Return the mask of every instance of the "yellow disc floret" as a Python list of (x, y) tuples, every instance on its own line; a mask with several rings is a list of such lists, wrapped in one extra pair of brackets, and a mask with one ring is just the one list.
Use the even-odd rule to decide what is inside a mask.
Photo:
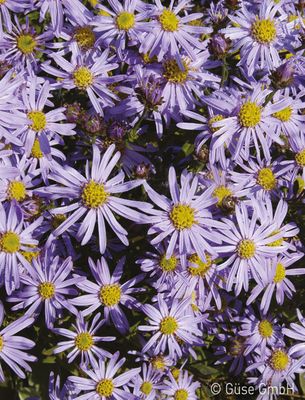
[(163, 356), (159, 355), (154, 357), (150, 360), (150, 362), (154, 369), (159, 370), (163, 370), (165, 367), (166, 366), (165, 361)]
[[(266, 244), (266, 245), (270, 247), (274, 247), (281, 246), (282, 245), (284, 240), (283, 238), (280, 238), (270, 243)], [(280, 230), (276, 230), (272, 232), (268, 237), (272, 237), (272, 236), (276, 235), (281, 232)]]
[(120, 285), (116, 284), (108, 284), (101, 287), (99, 295), (101, 303), (109, 308), (118, 304), (121, 298), (121, 289)]
[(283, 371), (287, 369), (290, 360), (288, 354), (284, 351), (280, 349), (276, 349), (278, 350), (274, 350), (270, 358), (270, 365), (274, 371)]
[(182, 84), (183, 83), (187, 80), (189, 72), (189, 68), (187, 62), (183, 60), (183, 62), (184, 70), (181, 70), (176, 60), (172, 59), (168, 59), (170, 60), (166, 60), (163, 64), (163, 75), (166, 80), (172, 83), (178, 84)]
[(93, 346), (94, 342), (92, 335), (88, 332), (81, 332), (76, 336), (74, 341), (77, 348), (82, 351), (87, 351)]
[(277, 284), (281, 282), (285, 279), (286, 274), (286, 270), (284, 265), (282, 263), (278, 263), (276, 267), (275, 274), (273, 280), (273, 282)]
[(86, 206), (89, 208), (97, 208), (101, 206), (106, 202), (109, 195), (110, 194), (105, 191), (104, 185), (91, 180), (84, 186), (81, 197), (84, 204)]
[(253, 38), (259, 43), (262, 44), (268, 44), (272, 42), (276, 37), (277, 33), (276, 28), (274, 21), (273, 21), (269, 19), (265, 19), (261, 20), (257, 19), (253, 24), (251, 29)]
[(41, 296), (43, 300), (51, 299), (55, 294), (55, 285), (51, 282), (43, 282), (39, 284), (38, 288), (38, 292), (40, 296)]
[(93, 82), (93, 75), (89, 68), (83, 66), (76, 69), (73, 74), (73, 80), (76, 87), (82, 90), (84, 90), (91, 86)]
[(212, 132), (214, 133), (221, 128), (218, 127), (214, 127), (213, 124), (216, 122), (220, 121), (224, 119), (224, 116), (220, 114), (218, 115), (217, 115), (209, 119), (208, 124), (209, 127)]
[(170, 32), (173, 32), (178, 30), (179, 26), (179, 20), (175, 14), (175, 13), (170, 10), (166, 9), (164, 9), (162, 13), (159, 17), (159, 21), (161, 25), (163, 30)]
[(43, 154), (41, 150), (39, 139), (36, 138), (32, 147), (31, 153), (32, 157), (39, 159), (43, 157)]
[(170, 335), (175, 333), (178, 327), (178, 324), (175, 318), (170, 316), (163, 318), (161, 322), (160, 323), (160, 331), (165, 335)]
[(170, 217), (172, 222), (176, 229), (180, 230), (192, 228), (191, 227), (196, 223), (195, 218), (195, 212), (193, 208), (187, 205), (180, 204), (176, 204), (172, 209), (170, 213)]
[(204, 277), (207, 272), (210, 268), (212, 264), (212, 259), (210, 255), (206, 254), (206, 262), (202, 261), (198, 255), (199, 254), (192, 254), (189, 258), (188, 260), (190, 264), (194, 264), (197, 266), (195, 267), (189, 267), (188, 269), (189, 273), (193, 276), (197, 276)]
[(253, 257), (256, 249), (255, 244), (252, 240), (246, 239), (244, 239), (240, 241), (237, 247), (237, 252), (240, 258), (247, 259), (249, 259)]
[(102, 397), (106, 397), (106, 398), (111, 396), (114, 390), (114, 385), (112, 380), (110, 379), (103, 379), (99, 381), (96, 387), (96, 392)]
[(176, 400), (187, 400), (189, 398), (187, 390), (183, 389), (177, 389), (179, 390), (175, 391), (174, 398)]
[(117, 16), (116, 21), (117, 26), (119, 30), (122, 30), (127, 31), (135, 26), (135, 15), (129, 12), (123, 11)]
[(303, 149), (303, 150), (299, 152), (295, 155), (295, 159), (298, 165), (302, 167), (304, 167), (305, 165), (305, 149)]
[(277, 180), (271, 168), (265, 167), (267, 168), (262, 168), (262, 169), (258, 171), (257, 178), (257, 182), (261, 187), (267, 191), (269, 191), (275, 189), (277, 182)]
[(290, 120), (292, 113), (292, 108), (289, 106), (273, 114), (273, 116), (283, 122), (288, 122)]
[(217, 198), (217, 206), (221, 206), (224, 199), (224, 198), (232, 195), (232, 191), (230, 189), (223, 185), (219, 185), (215, 190), (214, 189), (213, 196)]
[(273, 332), (273, 328), (271, 323), (267, 320), (263, 320), (259, 323), (258, 328), (259, 334), (264, 338), (269, 338), (272, 336)]
[(4, 340), (2, 336), (0, 334), (0, 352), (1, 352), (4, 346)]
[(94, 46), (95, 42), (95, 35), (91, 27), (87, 26), (83, 26), (85, 27), (78, 27), (74, 33), (74, 37), (79, 47), (85, 50), (91, 49)]
[(39, 111), (30, 111), (27, 116), (31, 120), (32, 124), (31, 123), (30, 128), (36, 132), (38, 132), (46, 128), (47, 123), (45, 114), (43, 112)]
[(13, 199), (19, 202), (24, 200), (26, 196), (26, 188), (23, 182), (19, 181), (12, 181), (8, 184), (7, 195), (7, 200), (13, 200)]
[(28, 55), (33, 53), (37, 45), (37, 43), (35, 39), (32, 35), (28, 34), (22, 34), (18, 37), (17, 38), (17, 45), (18, 49), (25, 55)]
[(20, 244), (20, 239), (19, 235), (14, 232), (10, 231), (7, 232), (0, 235), (0, 247), (1, 251), (8, 253), (14, 253), (19, 251), (21, 243)]
[(159, 265), (164, 272), (168, 272), (173, 271), (176, 269), (177, 265), (177, 259), (175, 256), (171, 256), (171, 257), (167, 259), (165, 254), (160, 259)]
[(261, 107), (256, 104), (256, 103), (249, 101), (245, 103), (244, 103), (241, 108), (239, 112), (239, 119), (240, 123), (242, 126), (247, 128), (256, 126), (260, 121), (261, 119)]
[(153, 388), (153, 387), (152, 383), (148, 381), (144, 381), (141, 386), (140, 388), (141, 392), (147, 396), (150, 394)]

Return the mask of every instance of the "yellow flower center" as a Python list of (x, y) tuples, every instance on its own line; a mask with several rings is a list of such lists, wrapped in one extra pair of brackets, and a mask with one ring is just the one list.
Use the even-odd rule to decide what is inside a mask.
[(75, 345), (79, 350), (83, 351), (87, 351), (93, 346), (94, 342), (92, 335), (88, 332), (80, 332), (75, 338)]
[(42, 130), (46, 128), (47, 123), (45, 114), (43, 112), (39, 111), (32, 111), (28, 113), (28, 117), (32, 122), (31, 126), (30, 124), (31, 129), (37, 132)]
[(173, 83), (177, 84), (181, 84), (185, 82), (187, 80), (189, 72), (189, 68), (187, 62), (183, 60), (182, 62), (185, 70), (181, 70), (176, 60), (172, 59), (168, 59), (170, 60), (166, 60), (163, 64), (163, 75), (166, 80)]
[(154, 369), (159, 370), (163, 370), (165, 367), (165, 361), (163, 356), (157, 356), (153, 358), (150, 361)]
[(135, 18), (134, 14), (125, 11), (123, 12), (122, 12), (117, 16), (116, 23), (119, 30), (123, 30), (127, 31), (135, 26)]
[(24, 200), (26, 196), (26, 188), (23, 182), (19, 181), (11, 181), (8, 186), (7, 193), (7, 200), (12, 200), (14, 199), (19, 202), (20, 201)]
[(162, 13), (159, 17), (159, 21), (161, 25), (163, 30), (170, 32), (173, 32), (178, 30), (179, 26), (179, 20), (175, 14), (175, 13), (167, 9), (164, 9)]
[(20, 252), (25, 259), (29, 262), (31, 263), (35, 257), (36, 258), (37, 258), (40, 252), (39, 252), (37, 248), (37, 251), (20, 251)]
[(302, 191), (303, 191), (305, 187), (305, 183), (302, 177), (301, 176), (297, 176), (295, 180), (296, 184), (297, 182), (298, 188), (298, 194), (302, 193)]
[[(282, 245), (284, 240), (283, 238), (280, 238), (272, 242), (267, 244), (267, 246), (272, 247), (276, 247)], [(278, 234), (279, 232), (280, 234), (280, 230), (276, 230), (272, 232), (268, 237), (271, 237)]]
[(290, 106), (285, 108), (284, 109), (277, 112), (273, 114), (273, 116), (283, 122), (288, 122), (290, 120), (292, 113), (292, 109)]
[(259, 334), (264, 338), (269, 338), (272, 336), (273, 332), (273, 328), (271, 323), (267, 320), (263, 320), (259, 323), (258, 328)]
[(231, 356), (236, 357), (240, 356), (244, 351), (244, 338), (232, 338), (230, 341), (230, 343), (228, 352)]
[(78, 27), (74, 33), (74, 37), (76, 41), (80, 48), (87, 50), (93, 47), (95, 42), (95, 35), (92, 29), (88, 26), (83, 26), (85, 27)]
[(96, 387), (96, 392), (102, 397), (110, 397), (112, 394), (114, 389), (114, 385), (112, 380), (110, 379), (101, 379), (103, 380), (99, 381)]
[(253, 127), (257, 125), (260, 122), (261, 118), (261, 109), (256, 103), (249, 101), (245, 103), (244, 103), (241, 108), (239, 114), (239, 118), (240, 124), (244, 127)]
[(217, 115), (209, 119), (208, 124), (210, 130), (214, 133), (221, 128), (218, 127), (213, 127), (213, 124), (216, 122), (220, 121), (224, 119), (224, 116), (220, 114), (218, 115)]
[(33, 53), (37, 45), (37, 43), (35, 39), (32, 35), (28, 34), (21, 34), (17, 39), (17, 46), (20, 51), (25, 55), (29, 55), (29, 54)]
[(0, 237), (0, 247), (1, 251), (8, 253), (14, 253), (19, 251), (20, 247), (20, 239), (19, 235), (13, 232), (9, 231), (5, 233), (3, 233)]
[(214, 190), (213, 195), (215, 197), (218, 199), (217, 206), (221, 206), (222, 202), (223, 202), (224, 198), (232, 195), (232, 191), (230, 189), (223, 185), (222, 185), (220, 186), (219, 186)]
[(108, 284), (101, 287), (99, 295), (100, 296), (100, 300), (105, 306), (110, 307), (114, 306), (118, 304), (121, 298), (121, 289), (119, 285), (117, 284)]
[(2, 336), (0, 334), (0, 352), (1, 352), (4, 346), (4, 340)]
[(4, 4), (6, 1), (7, 0), (0, 0), (0, 4)]
[(102, 10), (99, 10), (98, 14), (102, 16), (111, 17), (111, 13), (110, 15), (107, 11), (100, 9)]
[(195, 223), (195, 213), (194, 209), (187, 205), (178, 204), (173, 207), (171, 212), (170, 213), (170, 217), (172, 222), (176, 229), (180, 230), (187, 229), (191, 228)]
[(193, 276), (199, 276), (204, 277), (206, 273), (210, 268), (212, 264), (212, 260), (210, 256), (206, 253), (206, 260), (204, 263), (197, 254), (193, 254), (188, 258), (189, 263), (195, 264), (198, 266), (196, 267), (189, 267), (188, 269), (189, 273)]
[(175, 256), (171, 256), (168, 260), (166, 257), (166, 255), (163, 255), (160, 259), (160, 260), (159, 264), (162, 270), (166, 272), (174, 271), (176, 269), (177, 265), (177, 259)]
[(256, 249), (255, 244), (252, 240), (246, 239), (244, 239), (240, 241), (237, 248), (237, 252), (240, 258), (247, 259), (249, 259), (253, 257)]
[(276, 187), (277, 181), (275, 176), (271, 168), (262, 168), (259, 172), (258, 170), (257, 179), (257, 183), (264, 189), (268, 191), (272, 190)]
[(166, 335), (170, 335), (175, 333), (178, 327), (178, 324), (175, 318), (174, 318), (170, 316), (163, 318), (161, 322), (160, 323), (160, 330), (162, 334)]
[(178, 379), (180, 375), (180, 369), (173, 367), (171, 370), (171, 372), (175, 380), (179, 380)]
[(298, 165), (302, 167), (304, 167), (305, 165), (305, 149), (303, 149), (303, 150), (299, 152), (295, 155), (295, 159)]
[(148, 396), (151, 392), (153, 388), (153, 386), (151, 382), (147, 381), (146, 381), (144, 382), (143, 382), (140, 388), (141, 392), (146, 395)]
[(270, 358), (270, 364), (273, 370), (278, 371), (285, 371), (289, 363), (289, 357), (286, 352), (282, 351), (284, 350), (276, 349), (278, 350), (274, 350)]
[(187, 390), (183, 389), (177, 389), (179, 390), (175, 391), (174, 398), (176, 400), (187, 400), (189, 396), (188, 397), (188, 393)]
[(32, 157), (39, 159), (43, 157), (43, 154), (41, 150), (40, 144), (38, 139), (35, 139), (34, 143), (32, 147), (31, 153)]
[(84, 204), (89, 208), (97, 208), (101, 206), (106, 202), (109, 195), (110, 194), (105, 191), (103, 183), (102, 185), (92, 180), (90, 180), (84, 187), (81, 197)]
[(285, 278), (286, 274), (286, 270), (284, 265), (282, 263), (278, 263), (276, 267), (275, 276), (274, 274), (273, 282), (277, 284), (278, 283), (282, 282)]
[(43, 282), (39, 284), (38, 288), (38, 292), (40, 296), (41, 296), (43, 300), (50, 299), (55, 295), (55, 285), (51, 282)]
[(87, 89), (93, 82), (93, 75), (89, 68), (83, 66), (76, 69), (73, 74), (73, 78), (75, 86), (80, 89), (83, 90)]
[(276, 37), (277, 34), (276, 29), (275, 22), (269, 19), (264, 19), (262, 20), (256, 20), (253, 24), (251, 29), (252, 33), (253, 36), (256, 41), (261, 44), (268, 44), (272, 42)]

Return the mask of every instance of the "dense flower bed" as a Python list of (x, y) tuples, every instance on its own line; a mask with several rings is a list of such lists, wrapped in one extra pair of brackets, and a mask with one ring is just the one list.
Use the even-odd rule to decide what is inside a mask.
[(305, 285), (303, 261), (305, 238), (304, 196), (305, 190), (305, 3), (301, 0), (142, 1), (138, 0), (0, 0), (0, 296), (0, 399), (103, 400), (154, 400), (239, 399), (241, 393), (255, 400), (305, 397)]

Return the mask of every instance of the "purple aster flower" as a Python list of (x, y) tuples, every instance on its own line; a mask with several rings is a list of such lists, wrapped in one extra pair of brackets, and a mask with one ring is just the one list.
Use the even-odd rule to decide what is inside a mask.
[(26, 270), (31, 266), (22, 253), (25, 251), (32, 251), (33, 247), (37, 246), (38, 242), (37, 240), (33, 238), (33, 232), (41, 223), (43, 219), (42, 216), (30, 224), (25, 225), (22, 213), (14, 200), (8, 207), (4, 208), (2, 204), (0, 204), (0, 265), (1, 283), (5, 285), (6, 293), (11, 294), (13, 290), (18, 289), (20, 285), (20, 265), (21, 263)]
[(139, 325), (138, 330), (146, 332), (153, 332), (152, 336), (142, 349), (145, 353), (150, 347), (155, 346), (155, 350), (157, 354), (160, 352), (169, 352), (170, 357), (176, 358), (182, 356), (181, 346), (178, 341), (180, 339), (184, 343), (190, 345), (202, 345), (201, 337), (202, 333), (198, 327), (202, 317), (195, 317), (190, 304), (192, 299), (188, 298), (181, 301), (174, 299), (171, 304), (167, 304), (165, 300), (158, 294), (158, 303), (156, 307), (149, 304), (144, 304), (142, 308), (143, 312), (149, 317), (149, 325)]
[(280, 230), (277, 234), (277, 224), (266, 221), (260, 221), (255, 208), (259, 207), (257, 201), (253, 198), (251, 202), (253, 209), (252, 216), (250, 209), (243, 202), (235, 207), (236, 220), (233, 221), (226, 218), (222, 220), (228, 224), (229, 230), (223, 230), (218, 234), (225, 244), (217, 249), (224, 256), (228, 255), (230, 257), (222, 264), (222, 267), (230, 267), (227, 283), (227, 290), (231, 290), (235, 284), (235, 294), (238, 295), (244, 287), (247, 292), (249, 288), (249, 279), (254, 278), (257, 283), (261, 282), (261, 277), (264, 272), (266, 260), (288, 248), (283, 239), (283, 234)]
[(193, 376), (189, 375), (187, 371), (181, 371), (178, 378), (179, 379), (175, 379), (171, 372), (168, 376), (169, 380), (164, 380), (165, 389), (161, 391), (167, 396), (168, 400), (180, 399), (195, 400), (198, 398), (196, 394), (197, 389), (201, 386), (199, 382), (193, 380)]
[(195, 49), (204, 49), (204, 44), (197, 38), (203, 33), (211, 33), (211, 28), (192, 25), (190, 22), (197, 20), (202, 17), (202, 13), (195, 13), (187, 14), (182, 17), (179, 16), (179, 13), (190, 6), (190, 0), (184, 0), (178, 1), (178, 5), (174, 6), (175, 0), (171, 0), (169, 7), (163, 6), (160, 0), (155, 0), (155, 5), (152, 10), (152, 16), (154, 20), (154, 24), (152, 30), (143, 38), (139, 51), (142, 53), (149, 53), (150, 58), (157, 54), (158, 61), (162, 61), (166, 54), (176, 60), (180, 69), (184, 71), (184, 66), (180, 55), (181, 51), (179, 47), (184, 50), (189, 57), (194, 61), (197, 59)]
[[(34, 165), (31, 161), (27, 159), (25, 155), (21, 158), (15, 155), (15, 160), (12, 160), (14, 167), (18, 172), (13, 178), (0, 179), (1, 184), (0, 189), (0, 201), (15, 201), (19, 203), (23, 202), (26, 198), (32, 197), (32, 188), (40, 182), (40, 176), (39, 178), (40, 171), (36, 169), (36, 165)], [(4, 178), (6, 174), (4, 166), (3, 168), (4, 172)], [(13, 167), (7, 166), (8, 170)]]
[(86, 56), (76, 52), (72, 54), (70, 63), (63, 56), (57, 53), (52, 54), (52, 57), (61, 69), (58, 69), (50, 66), (48, 62), (43, 64), (41, 67), (44, 71), (61, 79), (59, 85), (70, 90), (76, 88), (87, 93), (92, 105), (97, 113), (103, 115), (103, 108), (107, 106), (114, 106), (114, 100), (119, 99), (114, 92), (109, 89), (108, 85), (121, 81), (124, 78), (120, 75), (107, 76), (109, 72), (117, 68), (118, 64), (114, 63), (110, 63), (109, 54), (110, 50), (106, 49), (97, 59), (93, 59), (91, 54), (87, 55)]
[[(15, 135), (19, 137), (23, 141), (25, 151), (28, 156), (34, 151), (40, 151), (45, 155), (49, 156), (51, 151), (49, 141), (54, 138), (59, 144), (65, 144), (60, 136), (66, 136), (75, 135), (75, 124), (69, 123), (63, 123), (66, 119), (64, 107), (53, 109), (49, 112), (45, 112), (45, 107), (54, 107), (54, 104), (49, 100), (51, 88), (48, 81), (40, 81), (35, 77), (29, 79), (27, 84), (22, 93), (22, 97), (25, 111), (17, 114), (21, 119), (19, 129), (15, 130)], [(39, 143), (35, 142), (36, 138)]]
[(89, 266), (96, 283), (86, 280), (77, 285), (80, 289), (88, 294), (79, 296), (71, 301), (74, 305), (87, 307), (81, 313), (86, 316), (92, 313), (97, 309), (102, 307), (104, 311), (104, 317), (107, 322), (110, 322), (110, 318), (114, 325), (122, 335), (129, 330), (129, 323), (124, 313), (121, 308), (121, 304), (132, 309), (140, 309), (140, 304), (130, 295), (145, 290), (132, 287), (143, 279), (143, 275), (139, 275), (122, 284), (119, 282), (122, 276), (125, 259), (123, 258), (119, 261), (112, 275), (110, 273), (107, 261), (103, 257), (95, 263), (89, 257)]
[(265, 200), (268, 198), (279, 198), (282, 194), (280, 189), (284, 184), (286, 173), (291, 170), (292, 166), (290, 161), (284, 161), (280, 158), (273, 161), (269, 156), (267, 159), (262, 159), (258, 157), (251, 157), (247, 160), (247, 164), (243, 162), (237, 162), (238, 171), (231, 171), (231, 177), (232, 181), (241, 185), (244, 187), (244, 193), (248, 196), (254, 196), (259, 199)]
[(154, 25), (153, 22), (148, 22), (147, 20), (151, 13), (149, 9), (139, 10), (140, 1), (136, 0), (124, 0), (122, 3), (117, 0), (112, 0), (108, 4), (112, 7), (110, 9), (100, 4), (97, 5), (97, 9), (102, 12), (91, 22), (97, 32), (102, 34), (97, 41), (102, 43), (104, 47), (108, 47), (112, 45), (117, 49), (120, 58), (124, 57), (123, 52), (125, 49), (126, 45), (129, 41), (133, 44), (139, 44), (143, 39), (143, 33), (149, 32)]
[[(276, 387), (280, 388), (286, 382), (289, 388), (296, 390), (295, 379), (295, 374), (298, 373), (303, 372), (302, 367), (302, 363), (304, 366), (304, 359), (297, 359), (292, 354), (292, 350), (285, 347), (280, 344), (271, 348), (267, 348), (265, 352), (257, 357), (254, 363), (251, 364), (245, 371), (248, 372), (258, 370), (260, 374), (257, 378), (250, 379), (258, 388), (259, 384), (264, 384), (266, 388), (271, 387)], [(269, 395), (264, 399), (270, 398)]]
[(241, 330), (238, 332), (240, 336), (246, 337), (246, 348), (244, 354), (247, 355), (254, 351), (254, 350), (258, 348), (259, 353), (264, 353), (267, 347), (272, 347), (281, 343), (284, 345), (283, 338), (282, 329), (278, 322), (277, 318), (266, 315), (261, 314), (258, 319), (251, 308), (245, 310), (245, 315), (241, 319)]
[(209, 207), (217, 202), (212, 196), (212, 189), (207, 189), (197, 196), (198, 186), (198, 178), (190, 173), (183, 173), (181, 176), (181, 188), (178, 187), (177, 179), (175, 170), (172, 166), (169, 171), (169, 187), (171, 199), (157, 193), (147, 184), (144, 184), (148, 195), (153, 202), (159, 206), (162, 210), (151, 210), (152, 215), (150, 219), (152, 225), (147, 234), (156, 234), (156, 236), (151, 242), (152, 246), (157, 244), (169, 236), (170, 238), (166, 255), (167, 259), (171, 257), (175, 248), (176, 244), (179, 244), (179, 254), (191, 253), (195, 250), (202, 259), (205, 260), (205, 250), (212, 255), (216, 254), (215, 250), (209, 243), (221, 243), (214, 228), (222, 229), (226, 229), (226, 225), (213, 219)]
[(74, 400), (106, 400), (135, 400), (138, 398), (128, 391), (127, 387), (131, 380), (133, 378), (140, 372), (140, 368), (136, 368), (129, 370), (122, 374), (117, 375), (117, 373), (124, 363), (126, 358), (119, 359), (119, 352), (116, 352), (107, 364), (101, 360), (99, 360), (99, 364), (92, 370), (83, 368), (84, 373), (89, 376), (89, 378), (70, 376), (69, 380), (74, 384), (75, 388), (85, 393), (82, 395), (75, 397)]
[(6, 61), (12, 64), (17, 70), (22, 71), (27, 70), (29, 74), (33, 76), (34, 72), (38, 69), (38, 55), (46, 52), (45, 47), (47, 41), (51, 39), (53, 35), (51, 31), (44, 32), (38, 35), (34, 28), (30, 26), (28, 17), (26, 17), (26, 21), (24, 25), (21, 25), (16, 15), (14, 15), (15, 26), (13, 24), (11, 33), (4, 33), (1, 41), (0, 42), (0, 51), (1, 49), (0, 61)]
[(76, 238), (80, 240), (82, 245), (87, 244), (92, 236), (97, 221), (99, 236), (99, 246), (101, 254), (105, 253), (107, 241), (105, 219), (121, 241), (128, 246), (127, 232), (116, 220), (113, 213), (114, 212), (126, 218), (139, 223), (144, 223), (148, 221), (148, 217), (132, 208), (138, 208), (144, 211), (152, 208), (149, 204), (144, 202), (129, 200), (114, 195), (128, 191), (142, 184), (142, 180), (129, 181), (124, 183), (124, 174), (121, 170), (117, 175), (110, 179), (109, 176), (120, 158), (120, 152), (113, 154), (116, 146), (112, 145), (107, 149), (102, 158), (97, 146), (93, 145), (93, 159), (91, 173), (89, 169), (89, 160), (86, 164), (86, 172), (85, 177), (76, 170), (67, 166), (63, 168), (56, 165), (48, 178), (60, 183), (60, 185), (51, 185), (43, 189), (37, 190), (38, 195), (46, 195), (52, 199), (65, 198), (72, 200), (71, 204), (53, 209), (52, 214), (65, 214), (72, 211), (74, 212), (52, 233), (56, 236), (60, 235), (79, 220), (86, 214), (85, 218), (79, 227)]
[(11, 309), (16, 310), (28, 308), (25, 315), (37, 317), (44, 307), (45, 318), (46, 324), (49, 329), (53, 327), (55, 321), (62, 313), (63, 308), (68, 309), (72, 314), (77, 314), (77, 310), (70, 303), (66, 298), (67, 295), (76, 295), (77, 291), (73, 286), (86, 278), (78, 276), (71, 277), (71, 273), (73, 266), (71, 256), (61, 261), (58, 255), (54, 257), (53, 251), (46, 249), (45, 253), (32, 260), (32, 265), (27, 267), (28, 274), (21, 275), (21, 281), (23, 285), (22, 289), (7, 300), (18, 304)]
[(261, 85), (257, 84), (250, 92), (243, 93), (235, 91), (229, 94), (225, 93), (220, 97), (213, 96), (201, 99), (206, 103), (218, 111), (222, 115), (230, 115), (229, 117), (216, 120), (211, 126), (218, 129), (214, 134), (215, 139), (212, 144), (212, 148), (216, 149), (226, 144), (234, 160), (242, 158), (248, 160), (250, 151), (253, 146), (259, 155), (262, 149), (265, 158), (270, 157), (270, 145), (274, 142), (284, 144), (276, 132), (273, 114), (290, 105), (292, 99), (286, 98), (281, 100), (273, 104), (264, 105), (266, 98), (271, 92), (269, 89), (262, 90)]
[[(24, 352), (36, 346), (34, 342), (25, 337), (15, 336), (17, 333), (33, 324), (34, 319), (23, 316), (6, 326), (0, 330), (0, 359), (4, 361), (19, 377), (24, 379), (26, 376), (22, 369), (26, 371), (31, 371), (31, 366), (27, 363), (36, 361), (36, 357)], [(2, 303), (0, 305), (0, 325), (3, 325), (4, 313), (4, 309)], [(0, 365), (0, 381), (4, 383), (5, 379), (1, 364)]]
[(276, 302), (280, 305), (284, 304), (285, 297), (291, 299), (296, 290), (293, 284), (289, 279), (288, 276), (296, 276), (305, 274), (305, 268), (289, 268), (304, 256), (302, 253), (294, 253), (290, 255), (279, 256), (268, 261), (268, 264), (265, 269), (265, 273), (261, 282), (254, 287), (247, 301), (247, 304), (251, 304), (260, 294), (264, 294), (261, 299), (260, 307), (264, 314), (268, 312), (273, 296), (275, 293)]
[(282, 6), (282, 2), (275, 3), (264, 0), (259, 7), (258, 13), (252, 8), (250, 11), (243, 2), (240, 9), (234, 15), (228, 15), (232, 22), (238, 26), (223, 29), (222, 32), (233, 41), (233, 51), (240, 50), (241, 59), (239, 65), (245, 65), (249, 76), (253, 74), (256, 68), (264, 69), (266, 68), (269, 72), (281, 64), (278, 52), (279, 49), (283, 48), (283, 39), (285, 38), (284, 27), (284, 22), (286, 18), (286, 14), (276, 15)]
[(57, 354), (67, 350), (71, 350), (67, 357), (69, 363), (73, 362), (77, 356), (81, 355), (81, 366), (86, 366), (90, 365), (93, 367), (97, 366), (97, 359), (103, 359), (106, 357), (111, 358), (112, 356), (108, 351), (104, 350), (98, 346), (98, 343), (102, 341), (114, 341), (116, 337), (105, 337), (97, 336), (96, 333), (103, 325), (105, 321), (100, 319), (101, 314), (99, 312), (93, 319), (90, 328), (88, 322), (85, 322), (83, 316), (79, 314), (76, 320), (76, 324), (71, 326), (75, 329), (74, 330), (70, 330), (63, 328), (54, 328), (52, 332), (59, 334), (68, 338), (68, 340), (58, 343), (54, 353)]
[(142, 365), (142, 369), (141, 373), (134, 378), (133, 383), (134, 387), (133, 394), (136, 395), (139, 400), (141, 399), (150, 400), (155, 400), (157, 395), (166, 387), (161, 381), (162, 376), (162, 372), (154, 369), (152, 365), (144, 363)]

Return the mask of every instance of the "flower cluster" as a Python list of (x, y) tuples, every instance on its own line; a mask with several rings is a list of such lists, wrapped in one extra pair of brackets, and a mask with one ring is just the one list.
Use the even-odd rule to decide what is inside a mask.
[[(303, 398), (305, 363), (305, 269), (302, 258), (305, 251), (305, 8), (304, 0), (221, 0), (217, 1), (165, 0), (0, 0), (0, 382), (0, 398), (69, 400), (186, 400), (226, 398), (225, 382), (233, 382), (253, 388), (257, 400), (275, 400), (281, 394)], [(213, 393), (215, 381), (223, 392)]]

